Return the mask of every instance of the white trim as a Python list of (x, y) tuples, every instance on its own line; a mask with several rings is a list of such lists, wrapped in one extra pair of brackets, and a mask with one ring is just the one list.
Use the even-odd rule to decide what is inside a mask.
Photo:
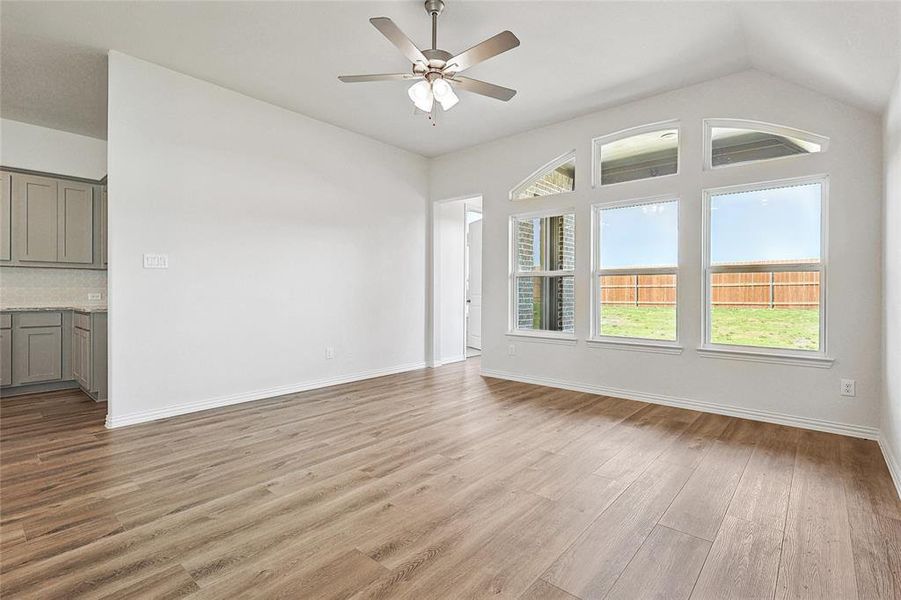
[[(826, 173), (807, 176), (788, 178), (706, 189), (702, 190), (701, 217), (701, 305), (702, 345), (698, 351), (712, 351), (721, 349), (727, 352), (759, 355), (769, 355), (772, 359), (786, 356), (793, 357), (792, 361), (775, 361), (785, 364), (811, 363), (826, 360), (831, 367), (832, 359), (828, 358), (828, 338), (827, 333), (828, 311), (827, 297), (828, 249), (828, 219), (829, 177)], [(725, 268), (711, 266), (711, 200), (713, 196), (727, 194), (797, 186), (818, 183), (821, 187), (820, 226), (820, 263), (805, 264), (803, 269), (820, 273), (819, 289), (819, 347), (818, 351), (769, 349), (755, 346), (733, 346), (711, 342), (711, 282), (713, 272), (725, 272), (731, 269), (731, 265)], [(778, 271), (780, 266), (787, 270), (794, 270), (795, 262), (787, 265), (773, 265), (773, 270)], [(746, 360), (760, 360), (764, 362), (775, 362), (761, 359), (750, 358)]]
[(464, 353), (463, 355), (456, 355), (445, 358), (440, 359), (434, 366), (443, 366), (445, 365), (463, 361), (467, 358)]
[(650, 339), (638, 338), (617, 338), (613, 336), (600, 337), (590, 338), (585, 341), (589, 347), (618, 350), (639, 351), (665, 354), (678, 355), (683, 352), (683, 347), (677, 343), (662, 341), (656, 342)]
[[(795, 158), (806, 155), (823, 153), (828, 150), (830, 139), (826, 136), (786, 126), (753, 120), (729, 118), (708, 118), (703, 120), (703, 150), (704, 154), (703, 167), (705, 171), (784, 159), (789, 158)], [(818, 151), (742, 162), (713, 166), (712, 161), (712, 130), (716, 127), (742, 129), (798, 139), (810, 143), (820, 146)]]
[(547, 330), (514, 330), (506, 332), (505, 336), (521, 338), (531, 341), (571, 345), (575, 345), (579, 339), (573, 334), (558, 332)]
[[(592, 189), (615, 186), (653, 179), (659, 179), (678, 176), (682, 172), (681, 153), (682, 138), (681, 123), (679, 119), (671, 119), (663, 121), (632, 127), (593, 138), (591, 144), (591, 181)], [(647, 177), (633, 180), (604, 184), (601, 180), (600, 164), (602, 157), (601, 153), (603, 145), (647, 133), (663, 130), (664, 129), (677, 129), (677, 161), (676, 172), (667, 175)]]
[(698, 347), (697, 352), (701, 357), (708, 358), (726, 359), (803, 366), (822, 368), (831, 368), (835, 359), (817, 354), (803, 355), (799, 354), (781, 353), (777, 351), (769, 352), (734, 346), (718, 345), (714, 347)]
[(115, 428), (147, 422), (252, 401), (264, 399), (364, 380), (421, 369), (426, 367), (425, 362), (415, 362), (382, 369), (373, 369), (345, 375), (247, 392), (169, 406), (117, 416), (107, 415), (106, 428)]
[(879, 435), (878, 442), (898, 495), (901, 500), (901, 463), (896, 456), (891, 445), (883, 434)]
[(743, 408), (734, 406), (665, 395), (633, 391), (548, 378), (524, 376), (508, 372), (483, 368), (480, 373), (483, 376), (600, 395), (646, 402), (709, 413), (772, 423), (874, 440), (879, 439), (880, 433), (878, 428), (796, 416), (773, 411)]
[(543, 196), (520, 198), (514, 197), (521, 188), (525, 188), (534, 183), (542, 176), (548, 172), (554, 170), (571, 161), (576, 164), (576, 149), (572, 149), (543, 165), (533, 172), (527, 177), (512, 187), (508, 194), (508, 199), (513, 202), (527, 200), (535, 198), (544, 198), (550, 196), (558, 196), (572, 193), (576, 191), (576, 184), (575, 171), (573, 177), (573, 190)]

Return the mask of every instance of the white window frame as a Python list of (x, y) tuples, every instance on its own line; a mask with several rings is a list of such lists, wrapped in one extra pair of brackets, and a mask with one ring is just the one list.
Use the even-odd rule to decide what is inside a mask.
[(508, 195), (509, 201), (518, 202), (551, 197), (559, 197), (566, 194), (570, 194), (575, 192), (577, 188), (577, 183), (574, 171), (573, 182), (573, 189), (568, 191), (527, 198), (516, 198), (517, 191), (534, 183), (544, 175), (550, 171), (555, 170), (559, 167), (571, 161), (576, 165), (576, 150), (572, 149), (548, 162), (543, 165), (534, 171), (528, 176), (512, 187)]
[(575, 221), (575, 207), (553, 209), (510, 215), (508, 225), (509, 249), (508, 306), (508, 336), (518, 336), (551, 340), (574, 342), (578, 339), (575, 334), (575, 322), (573, 333), (559, 331), (534, 329), (528, 330), (518, 328), (518, 303), (516, 282), (519, 277), (554, 277), (573, 276), (574, 287), (577, 283), (575, 275), (575, 259), (573, 269), (567, 269), (543, 271), (520, 271), (518, 262), (516, 232), (516, 221), (523, 220), (564, 216), (570, 214), (574, 217), (574, 229), (578, 230)]
[[(703, 136), (704, 170), (714, 170), (763, 163), (777, 160), (790, 159), (825, 153), (828, 149), (830, 139), (823, 135), (782, 125), (746, 119), (726, 118), (708, 118), (703, 120), (704, 138)], [(821, 148), (818, 152), (790, 155), (714, 166), (712, 152), (712, 132), (714, 128), (730, 128), (745, 129), (787, 137), (797, 138), (810, 143), (818, 144)]]
[[(591, 168), (592, 188), (609, 187), (621, 185), (635, 184), (642, 181), (657, 180), (678, 176), (681, 172), (682, 166), (682, 128), (680, 120), (672, 119), (629, 128), (598, 137), (592, 138)], [(601, 146), (631, 137), (665, 129), (677, 129), (677, 165), (675, 173), (660, 176), (606, 184), (601, 181)]]
[[(828, 262), (827, 250), (829, 178), (827, 174), (765, 181), (703, 190), (702, 215), (702, 345), (697, 349), (702, 356), (721, 358), (733, 358), (828, 368), (834, 362), (828, 355), (827, 323), (828, 319), (826, 298)], [(821, 185), (820, 236), (820, 260), (819, 264), (801, 263), (771, 264), (751, 266), (737, 266), (727, 265), (711, 266), (711, 203), (713, 196), (817, 183)], [(714, 273), (742, 272), (786, 272), (791, 271), (819, 271), (819, 350), (790, 349), (713, 343), (711, 339), (711, 282)]]
[[(592, 204), (591, 297), (591, 331), (588, 341), (592, 346), (620, 349), (646, 350), (652, 352), (679, 354), (683, 350), (680, 344), (679, 309), (680, 302), (679, 285), (679, 262), (678, 241), (676, 265), (672, 267), (659, 267), (645, 268), (639, 267), (601, 268), (601, 216), (603, 211), (609, 209), (625, 208), (670, 202), (675, 202), (677, 207), (677, 232), (679, 228), (681, 201), (677, 194), (666, 194), (657, 196), (612, 202)], [(638, 274), (642, 275), (671, 274), (676, 275), (676, 340), (661, 340), (650, 338), (640, 338), (621, 336), (600, 335), (601, 316), (600, 311), (601, 292), (600, 277), (607, 275), (624, 275)]]

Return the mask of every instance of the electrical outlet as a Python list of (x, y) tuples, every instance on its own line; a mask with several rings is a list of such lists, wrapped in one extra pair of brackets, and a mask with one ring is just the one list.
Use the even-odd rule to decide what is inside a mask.
[(856, 396), (856, 381), (852, 379), (841, 379), (840, 388), (840, 394), (843, 396), (853, 397)]
[(330, 360), (335, 358), (335, 351), (334, 347), (327, 347), (326, 350), (326, 359)]
[(94, 301), (98, 301), (102, 299), (102, 294), (100, 293), (88, 293), (87, 297), (89, 301), (93, 300)]
[(515, 344), (509, 344), (508, 347), (508, 355), (511, 356), (515, 356), (516, 354), (516, 348)]

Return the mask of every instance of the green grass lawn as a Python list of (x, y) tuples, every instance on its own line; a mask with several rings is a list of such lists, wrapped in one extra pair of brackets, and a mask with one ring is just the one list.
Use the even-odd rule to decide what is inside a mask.
[[(715, 307), (712, 316), (711, 329), (712, 341), (716, 343), (792, 349), (817, 350), (819, 346), (819, 317), (818, 310)], [(640, 307), (618, 305), (614, 306), (602, 306), (601, 335), (671, 340), (675, 339), (675, 308), (654, 306)]]

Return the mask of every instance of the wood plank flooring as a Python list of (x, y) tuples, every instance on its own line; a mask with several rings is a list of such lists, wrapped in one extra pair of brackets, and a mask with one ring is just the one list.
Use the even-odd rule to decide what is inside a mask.
[(609, 599), (660, 598), (795, 598), (850, 599), (901, 598), (901, 506), (876, 443), (685, 410), (480, 377), (478, 358), (466, 362), (224, 408), (116, 430), (103, 428), (106, 407), (72, 390), (3, 400), (0, 404), (0, 594), (4, 598), (438, 598)]

